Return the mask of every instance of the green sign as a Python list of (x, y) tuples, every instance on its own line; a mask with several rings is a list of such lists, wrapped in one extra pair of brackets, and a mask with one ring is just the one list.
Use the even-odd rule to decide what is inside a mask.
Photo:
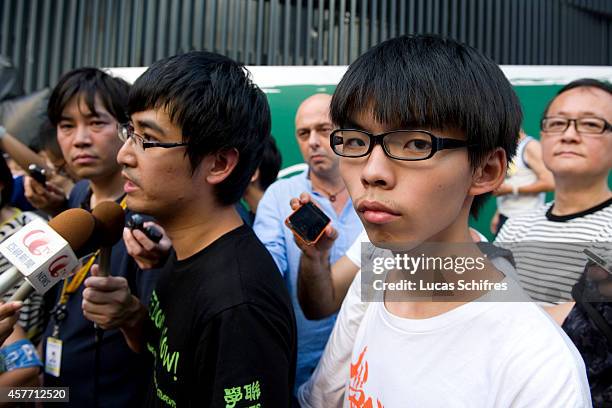
[[(247, 66), (255, 83), (266, 92), (272, 112), (272, 133), (280, 149), (283, 159), (281, 177), (288, 176), (305, 167), (295, 139), (294, 117), (300, 103), (310, 95), (318, 93), (332, 93), (347, 67), (337, 66)], [(608, 67), (578, 66), (501, 66), (502, 70), (513, 85), (522, 105), (524, 117), (523, 128), (529, 135), (539, 139), (539, 124), (542, 113), (546, 105), (563, 85), (575, 79), (589, 77), (612, 82), (612, 70)], [(478, 220), (471, 220), (471, 225), (490, 239), (494, 238), (489, 230), (490, 220), (495, 211), (495, 200), (491, 197), (482, 210)], [(114, 68), (109, 71), (132, 83), (146, 68)], [(552, 200), (552, 193), (548, 198)]]

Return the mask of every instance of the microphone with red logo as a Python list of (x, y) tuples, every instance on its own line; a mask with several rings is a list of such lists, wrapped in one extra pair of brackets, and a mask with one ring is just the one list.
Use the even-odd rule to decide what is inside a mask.
[(58, 281), (69, 275), (78, 265), (78, 259), (71, 248), (78, 249), (88, 241), (94, 232), (95, 222), (93, 216), (84, 209), (70, 209), (63, 212), (51, 220), (48, 224), (41, 219), (31, 221), (10, 237), (0, 244), (0, 253), (14, 266), (0, 275), (0, 294), (6, 293), (25, 277), (33, 287), (41, 293), (45, 292)]
[[(91, 214), (81, 209), (73, 209), (63, 212), (48, 223), (67, 243), (67, 253), (55, 253), (55, 257), (47, 263), (48, 267), (37, 273), (28, 273), (21, 268), (21, 271), (26, 280), (13, 295), (9, 301), (25, 300), (35, 289), (38, 293), (43, 294), (58, 281), (67, 277), (78, 265), (78, 259), (74, 266), (72, 260), (77, 258), (72, 250), (78, 253), (82, 251), (89, 253), (101, 246), (105, 248), (110, 247), (121, 238), (124, 221), (123, 209), (117, 204), (112, 202), (104, 202), (97, 206)], [(51, 283), (43, 286), (39, 285), (41, 281)], [(110, 258), (110, 249), (108, 249), (109, 254), (104, 256)], [(3, 242), (0, 246), (0, 252), (2, 252)], [(111, 263), (107, 258), (106, 263)], [(59, 219), (63, 214), (67, 215)]]

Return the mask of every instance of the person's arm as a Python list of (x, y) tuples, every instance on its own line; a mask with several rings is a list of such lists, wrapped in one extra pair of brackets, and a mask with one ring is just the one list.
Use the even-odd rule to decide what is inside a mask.
[(327, 253), (316, 256), (308, 256), (303, 253), (300, 262), (300, 267), (298, 281), (298, 298), (304, 315), (309, 319), (322, 319), (329, 316), (338, 311), (352, 281), (359, 269), (347, 256), (343, 256), (330, 267)]
[[(299, 302), (305, 317), (312, 320), (325, 318), (338, 311), (351, 283), (359, 268), (349, 257), (343, 256), (330, 266), (329, 253), (338, 233), (330, 224), (320, 239), (315, 245), (306, 245), (298, 238), (294, 237), (296, 244), (302, 252), (298, 273), (298, 284), (297, 289)], [(313, 201), (308, 193), (302, 193), (299, 198), (293, 198), (290, 202), (291, 209), (295, 210), (306, 203)], [(353, 250), (355, 245), (361, 245), (361, 235), (349, 250)]]
[[(199, 400), (202, 405), (216, 407), (249, 407), (253, 406), (272, 407), (291, 407), (295, 366), (296, 336), (289, 309), (284, 314), (260, 307), (256, 304), (249, 303), (232, 307), (221, 312), (205, 325), (203, 331), (200, 335), (195, 355), (196, 378), (194, 382), (196, 386), (190, 397), (192, 404)], [(206, 392), (209, 401), (201, 402), (202, 392)]]
[(278, 181), (268, 188), (264, 194), (258, 205), (255, 221), (253, 225), (253, 229), (257, 237), (261, 241), (272, 256), (281, 274), (284, 276), (288, 269), (287, 252), (287, 246), (285, 239), (284, 231), (286, 227), (284, 223), (283, 213), (279, 206), (288, 204), (279, 201), (276, 195), (277, 185)]
[(497, 208), (491, 220), (490, 225), (490, 231), (492, 234), (496, 234), (497, 232), (498, 226), (500, 219), (500, 214)]
[(99, 276), (99, 265), (93, 265), (91, 271), (92, 276), (86, 279), (84, 283), (86, 287), (83, 292), (83, 300), (82, 309), (85, 318), (97, 324), (100, 328), (105, 329), (120, 328), (129, 347), (135, 352), (140, 353), (143, 342), (143, 330), (147, 315), (147, 310), (137, 297), (131, 294), (127, 280), (123, 277), (108, 276), (108, 277)]
[(36, 208), (51, 216), (55, 216), (67, 208), (67, 197), (64, 191), (52, 181), (47, 181), (44, 186), (39, 183), (29, 176), (24, 176), (24, 194), (27, 200)]
[(4, 127), (0, 126), (0, 148), (10, 156), (23, 170), (27, 171), (30, 164), (35, 164), (43, 168), (48, 172), (50, 170), (47, 166), (45, 160), (26, 145), (9, 133), (8, 133)]
[(535, 174), (537, 178), (536, 181), (530, 184), (513, 188), (512, 186), (506, 183), (500, 185), (497, 189), (493, 191), (493, 195), (500, 196), (516, 193), (517, 194), (537, 194), (537, 193), (554, 191), (554, 178), (552, 174), (545, 166), (542, 159), (541, 146), (537, 140), (532, 140), (526, 145), (524, 152), (524, 159), (527, 164)]
[(532, 194), (544, 192), (549, 192), (554, 190), (554, 178), (552, 174), (545, 166), (542, 159), (541, 144), (536, 140), (531, 140), (526, 146), (524, 152), (524, 159), (527, 164), (533, 171), (537, 177), (537, 180), (533, 183), (518, 188), (518, 194)]
[(561, 326), (567, 317), (574, 306), (576, 302), (567, 302), (552, 306), (543, 306), (543, 309), (548, 313), (549, 313), (555, 322)]
[[(0, 374), (0, 387), (31, 387), (39, 385), (38, 380), (38, 375), (41, 367), (37, 365), (35, 366), (28, 366), (21, 368), (16, 368)], [(26, 334), (19, 324), (15, 324), (13, 332), (2, 346), (8, 346), (26, 338)], [(28, 342), (29, 346), (34, 350), (34, 346)]]

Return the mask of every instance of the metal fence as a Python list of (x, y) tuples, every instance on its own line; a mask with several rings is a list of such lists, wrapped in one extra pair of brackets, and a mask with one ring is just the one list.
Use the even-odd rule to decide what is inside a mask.
[(501, 64), (612, 65), (612, 0), (260, 0), (0, 0), (0, 54), (9, 58), (21, 73), (25, 90), (29, 92), (53, 84), (64, 71), (81, 66), (145, 66), (158, 59), (189, 50), (208, 50), (221, 53), (250, 65), (289, 65), (348, 64), (366, 49), (388, 38), (411, 33), (437, 33), (458, 39), (479, 49)]

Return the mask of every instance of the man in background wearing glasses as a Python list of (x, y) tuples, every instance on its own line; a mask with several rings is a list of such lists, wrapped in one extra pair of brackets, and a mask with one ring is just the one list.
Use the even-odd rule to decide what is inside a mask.
[[(502, 244), (506, 242), (612, 242), (612, 193), (608, 185), (608, 178), (612, 163), (612, 86), (592, 79), (582, 79), (571, 82), (561, 89), (545, 110), (541, 123), (541, 140), (543, 161), (555, 178), (555, 199), (534, 211), (518, 217), (502, 227), (496, 241)], [(561, 323), (571, 308), (571, 288), (579, 279), (587, 258), (577, 246), (573, 255), (570, 247), (554, 265), (547, 251), (531, 253), (530, 258), (517, 257), (517, 270), (523, 287), (534, 300), (545, 306), (564, 305), (550, 309)], [(521, 248), (516, 248), (515, 255), (521, 255)]]
[[(331, 135), (332, 148), (340, 158), (340, 173), (373, 245), (393, 250), (395, 256), (419, 257), (423, 249), (432, 248), (444, 255), (460, 253), (474, 259), (485, 256), (471, 240), (467, 220), (482, 203), (482, 198), (503, 183), (508, 158), (514, 154), (522, 116), (518, 100), (505, 76), (491, 60), (466, 45), (432, 36), (398, 37), (379, 44), (353, 62), (336, 89), (331, 104), (331, 119), (338, 128)], [(378, 277), (388, 285), (376, 297), (368, 296), (376, 262), (362, 262), (362, 268), (349, 290), (321, 360), (311, 379), (297, 393), (303, 407), (407, 407), (466, 406), (474, 407), (549, 406), (580, 407), (590, 406), (589, 390), (580, 357), (570, 341), (538, 306), (523, 299), (511, 277), (489, 262), (478, 273), (453, 270), (443, 271), (440, 266), (421, 268), (413, 274), (392, 265)], [(504, 302), (489, 289), (472, 291), (459, 289), (460, 276), (485, 278), (511, 291)], [(402, 282), (415, 283), (433, 275), (433, 283), (457, 283), (457, 290), (411, 288)], [(337, 363), (348, 355), (350, 361), (342, 367)], [(366, 313), (358, 312), (368, 300)]]
[[(587, 259), (582, 251), (584, 247), (592, 245), (604, 256), (609, 256), (612, 251), (612, 194), (608, 182), (612, 161), (612, 85), (592, 79), (579, 79), (563, 87), (547, 106), (541, 122), (541, 141), (543, 161), (555, 178), (555, 199), (537, 210), (510, 220), (503, 226), (496, 240), (501, 244), (521, 241), (512, 244), (518, 272), (522, 285), (532, 298), (544, 306), (572, 338), (586, 362), (594, 405), (601, 406), (612, 403), (612, 356), (609, 352), (612, 340), (606, 338), (601, 331), (592, 325), (581, 301), (576, 304), (572, 289), (582, 276)], [(609, 303), (593, 303), (609, 327), (612, 322), (612, 309)], [(602, 271), (603, 284), (610, 286), (611, 278)]]

